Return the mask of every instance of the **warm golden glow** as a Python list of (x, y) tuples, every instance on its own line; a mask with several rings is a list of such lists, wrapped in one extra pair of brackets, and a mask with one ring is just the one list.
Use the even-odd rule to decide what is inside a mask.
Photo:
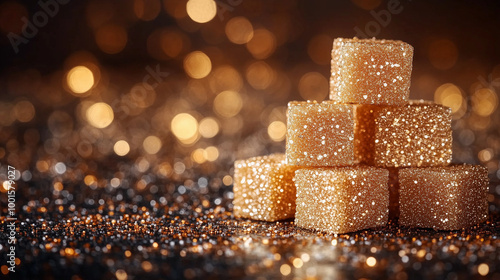
[(118, 140), (114, 145), (113, 151), (119, 156), (123, 156), (127, 155), (130, 151), (130, 147), (128, 143), (124, 140)]
[(227, 90), (231, 90), (238, 91), (242, 89), (243, 83), (242, 78), (237, 70), (233, 67), (228, 65), (224, 65), (219, 67), (215, 69), (211, 79), (210, 80), (210, 84), (212, 91), (217, 92)]
[(125, 47), (127, 43), (128, 39), (127, 30), (126, 32), (125, 28), (119, 25), (106, 25), (101, 27), (96, 31), (95, 38), (97, 44), (100, 49), (104, 52), (108, 54), (116, 54), (122, 51)]
[(171, 131), (181, 142), (186, 143), (193, 143), (192, 139), (196, 137), (198, 132), (198, 123), (196, 119), (191, 115), (187, 113), (180, 113), (173, 118), (171, 122)]
[(217, 148), (213, 146), (209, 146), (211, 147), (207, 147), (204, 151), (204, 155), (207, 160), (212, 162), (218, 159), (219, 155), (219, 152)]
[(200, 79), (205, 77), (211, 72), (212, 66), (210, 58), (204, 53), (200, 51), (194, 51), (187, 55), (184, 61), (184, 68), (187, 74), (191, 77), (196, 79)]
[(484, 149), (479, 152), (478, 155), (479, 160), (483, 161), (481, 162), (485, 162), (489, 161), (494, 157), (494, 153), (492, 149), (488, 148), (489, 149)]
[(192, 20), (199, 23), (205, 23), (213, 19), (217, 12), (217, 3), (213, 0), (189, 0), (186, 4), (186, 9), (187, 13)]
[(204, 153), (205, 153), (205, 150), (201, 148), (197, 148), (199, 149), (195, 149), (191, 154), (191, 156), (192, 160), (199, 164), (201, 164), (205, 162), (206, 160)]
[(99, 102), (92, 105), (87, 109), (86, 114), (86, 118), (89, 124), (97, 128), (104, 128), (108, 126), (113, 122), (114, 116), (113, 109), (107, 104), (103, 102)]
[(489, 268), (488, 264), (484, 263), (481, 263), (478, 267), (478, 273), (482, 276), (486, 276), (489, 272)]
[(447, 39), (440, 39), (431, 43), (428, 54), (429, 55), (429, 59), (432, 65), (436, 68), (442, 70), (446, 70), (451, 68), (455, 65), (458, 58), (458, 50), (454, 42)]
[(247, 68), (246, 75), (247, 80), (252, 87), (259, 90), (267, 89), (274, 81), (276, 78), (276, 73), (266, 62), (262, 61), (258, 61), (253, 63)]
[(212, 138), (218, 134), (219, 130), (219, 124), (216, 119), (209, 117), (202, 119), (199, 124), (199, 132), (202, 137), (207, 138)]
[(243, 44), (247, 43), (252, 39), (253, 35), (253, 27), (249, 20), (244, 17), (234, 17), (228, 21), (225, 28), (225, 32), (227, 36), (230, 41), (236, 44)]
[(161, 36), (160, 41), (161, 48), (166, 55), (172, 58), (179, 56), (183, 49), (189, 49), (189, 45), (186, 41), (189, 39), (184, 38), (183, 34), (175, 30), (169, 30), (162, 32)]
[(149, 154), (155, 154), (159, 152), (162, 146), (162, 143), (160, 138), (156, 136), (151, 135), (151, 136), (146, 137), (144, 141), (143, 142), (143, 147), (145, 151)]
[(257, 59), (263, 59), (267, 58), (275, 51), (277, 42), (275, 37), (273, 33), (272, 33), (266, 29), (261, 28), (254, 31), (254, 34), (252, 38), (246, 45), (249, 52)]
[(31, 102), (24, 100), (19, 102), (13, 107), (14, 114), (16, 118), (19, 122), (28, 122), (32, 120), (34, 118), (35, 114), (35, 108)]
[(437, 88), (434, 94), (434, 98), (435, 102), (451, 108), (454, 115), (454, 119), (461, 117), (465, 112), (466, 107), (466, 103), (463, 97), (461, 89), (455, 85), (450, 83), (447, 83), (442, 85)]
[(267, 131), (269, 136), (272, 140), (277, 142), (282, 141), (285, 139), (287, 129), (285, 123), (284, 123), (280, 121), (273, 121), (268, 127)]
[(286, 264), (284, 264), (280, 266), (280, 271), (283, 276), (287, 276), (291, 273), (291, 269), (290, 265)]
[(137, 17), (138, 18), (145, 21), (150, 21), (156, 18), (158, 15), (161, 9), (161, 4), (159, 0), (134, 0), (134, 12)]
[(488, 116), (492, 114), (496, 109), (498, 105), (498, 98), (495, 92), (488, 88), (483, 88), (474, 92), (471, 99), (472, 101), (472, 110), (477, 114), (481, 116)]
[(88, 68), (84, 66), (76, 66), (69, 71), (67, 75), (67, 84), (70, 90), (77, 95), (82, 94), (90, 90), (94, 85), (94, 76), (92, 71)]
[(377, 260), (373, 257), (368, 257), (366, 260), (366, 264), (371, 267), (375, 266), (377, 262)]
[(324, 100), (327, 95), (329, 91), (329, 83), (327, 79), (321, 74), (317, 72), (311, 72), (304, 74), (301, 78), (299, 82), (298, 89), (300, 94), (304, 100), (313, 100), (320, 101)]
[(234, 91), (224, 91), (219, 94), (216, 97), (213, 104), (214, 110), (217, 114), (223, 117), (229, 118), (234, 116), (238, 114), (242, 108), (243, 104), (243, 101), (239, 93)]

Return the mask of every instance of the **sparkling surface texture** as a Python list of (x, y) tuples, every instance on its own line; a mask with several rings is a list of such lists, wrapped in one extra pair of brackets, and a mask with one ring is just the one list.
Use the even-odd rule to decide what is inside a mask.
[(387, 106), (367, 105), (357, 106), (356, 113), (359, 119), (355, 137), (360, 145), (359, 149), (363, 156), (363, 161), (367, 164), (384, 167), (397, 167), (444, 166), (450, 164), (452, 156), (451, 108), (429, 102), (412, 100), (406, 106)]
[(330, 88), (330, 99), (344, 103), (375, 104), (402, 105), (406, 103), (409, 97), (413, 55), (413, 47), (406, 43), (400, 41), (367, 39), (355, 39), (336, 38), (333, 43), (331, 67)]
[(400, 212), (399, 223), (403, 225), (444, 230), (455, 230), (471, 226), (485, 221), (488, 216), (487, 194), (488, 190), (488, 178), (486, 168), (478, 165), (454, 165), (447, 167), (415, 168), (400, 169), (399, 173), (400, 195)]
[(326, 168), (309, 168), (297, 170), (295, 180), (297, 188), (297, 206), (295, 220), (297, 226), (319, 230), (331, 233), (344, 233), (387, 225), (389, 210), (388, 171), (384, 169), (366, 166), (356, 166), (354, 167)]
[(359, 155), (354, 144), (355, 121), (354, 114), (354, 106), (347, 104), (336, 104), (330, 101), (320, 103), (312, 102), (299, 102), (295, 101), (289, 103), (287, 112), (288, 116), (287, 124), (286, 151), (287, 163), (291, 165), (304, 166), (337, 166), (352, 165), (359, 162)]
[(280, 220), (294, 217), (295, 209), (296, 188), (293, 181), (294, 173), (297, 168), (286, 164), (285, 154), (274, 154), (272, 155), (252, 158), (244, 160), (239, 160), (235, 162), (234, 177), (234, 215), (257, 220), (272, 221)]

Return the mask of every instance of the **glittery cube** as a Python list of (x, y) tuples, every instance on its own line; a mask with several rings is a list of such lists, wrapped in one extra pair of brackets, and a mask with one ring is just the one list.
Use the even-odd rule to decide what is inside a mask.
[(358, 121), (355, 137), (359, 152), (363, 155), (362, 163), (382, 167), (413, 167), (446, 166), (451, 162), (452, 150), (451, 109), (431, 102), (419, 100), (421, 101), (410, 101), (407, 105), (397, 106), (360, 105), (355, 108)]
[(273, 221), (290, 218), (294, 218), (295, 209), (296, 189), (293, 181), (294, 173), (297, 168), (286, 164), (285, 154), (270, 154), (272, 155), (251, 158), (246, 160), (239, 160), (235, 162), (234, 181), (234, 214), (241, 217), (267, 221)]
[(389, 174), (389, 179), (388, 183), (389, 191), (389, 219), (390, 221), (397, 222), (397, 221), (399, 217), (399, 186), (398, 173), (399, 169), (397, 168), (388, 168)]
[(302, 166), (341, 166), (352, 165), (358, 163), (360, 159), (354, 144), (354, 132), (355, 128), (354, 105), (344, 104), (336, 104), (330, 101), (319, 103), (309, 101), (305, 102), (294, 101), (288, 104), (288, 112), (286, 150), (287, 163), (291, 165)]
[(352, 39), (336, 38), (333, 43), (331, 67), (330, 92), (330, 99), (344, 103), (371, 104), (401, 105), (406, 103), (409, 97), (410, 80), (412, 68), (413, 50), (412, 46), (401, 41), (366, 39)]
[(295, 180), (297, 191), (295, 222), (297, 226), (333, 233), (346, 233), (386, 225), (389, 211), (388, 171), (385, 169), (367, 166), (354, 166), (352, 167), (315, 168), (300, 169), (296, 171)]
[(487, 219), (488, 211), (487, 195), (488, 187), (488, 176), (486, 167), (474, 165), (454, 165), (446, 167), (414, 168), (403, 169), (399, 171), (400, 197), (400, 214), (399, 221), (400, 225), (428, 228), (433, 228), (439, 230), (457, 230), (483, 222)]

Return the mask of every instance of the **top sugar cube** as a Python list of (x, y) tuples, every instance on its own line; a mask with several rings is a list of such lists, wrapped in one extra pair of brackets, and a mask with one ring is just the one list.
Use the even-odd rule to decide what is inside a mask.
[(391, 105), (404, 105), (408, 100), (409, 96), (410, 80), (412, 68), (413, 50), (412, 46), (401, 41), (352, 38), (354, 39), (336, 38), (333, 43), (331, 67), (330, 90), (330, 99), (342, 103), (374, 104)]

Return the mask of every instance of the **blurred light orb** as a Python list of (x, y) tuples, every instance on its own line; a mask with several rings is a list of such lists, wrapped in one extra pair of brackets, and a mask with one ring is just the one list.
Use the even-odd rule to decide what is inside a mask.
[(274, 70), (267, 63), (263, 61), (258, 61), (251, 64), (246, 70), (246, 77), (248, 82), (254, 89), (261, 90), (267, 89), (274, 82), (276, 78), (276, 74)]
[(116, 54), (121, 52), (125, 47), (127, 43), (128, 39), (127, 32), (123, 26), (117, 25), (109, 24), (111, 25), (106, 25), (98, 28), (95, 35), (95, 39), (98, 46), (104, 53), (111, 54)]
[(199, 149), (195, 149), (191, 154), (191, 157), (196, 163), (201, 164), (205, 162), (206, 160), (204, 153), (205, 155), (205, 150), (201, 148), (197, 148)]
[(30, 102), (26, 100), (24, 100), (19, 102), (14, 106), (13, 111), (14, 109), (14, 114), (17, 120), (24, 123), (31, 121), (34, 118), (35, 114), (35, 109), (34, 105)]
[(495, 92), (488, 88), (482, 88), (476, 91), (475, 91), (471, 98), (472, 102), (472, 110), (477, 114), (484, 117), (491, 115), (497, 108), (498, 104), (498, 98)]
[(285, 139), (287, 128), (286, 129), (286, 124), (280, 121), (273, 121), (268, 127), (267, 131), (269, 136), (273, 141), (278, 142), (282, 141)]
[(212, 138), (218, 134), (220, 127), (219, 129), (219, 124), (216, 119), (209, 117), (202, 119), (199, 124), (199, 132), (202, 137), (207, 138)]
[(321, 101), (325, 99), (329, 91), (329, 81), (321, 74), (317, 72), (308, 72), (302, 76), (299, 82), (298, 89), (301, 96), (306, 100), (312, 100)]
[(111, 106), (103, 102), (99, 102), (90, 106), (86, 111), (86, 117), (89, 124), (97, 128), (104, 128), (110, 125), (114, 119), (114, 115), (113, 110)]
[(207, 147), (204, 151), (204, 156), (208, 161), (212, 162), (217, 160), (219, 156), (219, 152), (217, 148), (213, 146), (209, 146), (211, 147)]
[(70, 90), (74, 93), (78, 95), (82, 94), (90, 90), (94, 85), (94, 76), (92, 71), (88, 68), (84, 66), (76, 66), (69, 71), (67, 75), (67, 84)]
[(277, 44), (275, 35), (267, 29), (262, 28), (254, 31), (254, 34), (252, 38), (246, 45), (247, 48), (254, 58), (259, 59), (265, 59), (269, 57), (275, 51)]
[(198, 123), (196, 119), (191, 115), (187, 113), (180, 113), (173, 118), (171, 122), (171, 130), (174, 135), (182, 142), (192, 142), (191, 139), (197, 136), (198, 130)]
[(458, 57), (458, 50), (454, 42), (447, 39), (441, 39), (434, 41), (430, 44), (428, 52), (429, 59), (432, 65), (436, 68), (442, 70), (447, 70), (451, 68), (456, 64)]
[(130, 147), (128, 143), (124, 140), (118, 140), (114, 145), (113, 149), (115, 153), (119, 156), (123, 156), (127, 155), (130, 151)]
[(225, 30), (226, 35), (231, 42), (237, 44), (244, 44), (249, 42), (252, 38), (254, 34), (253, 27), (251, 23), (247, 18), (243, 17), (234, 17), (228, 21), (226, 25)]
[(152, 135), (147, 137), (146, 137), (143, 142), (143, 147), (144, 149), (147, 153), (152, 155), (158, 153), (160, 150), (162, 146), (162, 143), (160, 138), (156, 136)]
[(145, 21), (150, 21), (155, 19), (158, 15), (161, 9), (161, 4), (159, 0), (134, 0), (134, 12), (137, 17), (138, 18)]
[(240, 111), (243, 105), (243, 101), (239, 93), (234, 91), (223, 91), (216, 96), (214, 100), (213, 107), (215, 112), (219, 115), (226, 118), (230, 118), (237, 115)]
[(199, 23), (205, 23), (213, 19), (217, 12), (217, 3), (213, 0), (189, 0), (186, 4), (186, 9), (187, 13), (192, 20)]
[(204, 53), (200, 51), (195, 51), (188, 54), (184, 60), (184, 68), (187, 74), (192, 78), (196, 79), (200, 79), (205, 77), (211, 72), (212, 66), (210, 58)]
[(461, 115), (462, 111), (464, 111), (466, 104), (463, 97), (461, 89), (455, 85), (450, 83), (447, 83), (442, 85), (437, 88), (434, 94), (434, 98), (435, 102), (451, 108), (453, 114), (457, 114), (457, 113)]

